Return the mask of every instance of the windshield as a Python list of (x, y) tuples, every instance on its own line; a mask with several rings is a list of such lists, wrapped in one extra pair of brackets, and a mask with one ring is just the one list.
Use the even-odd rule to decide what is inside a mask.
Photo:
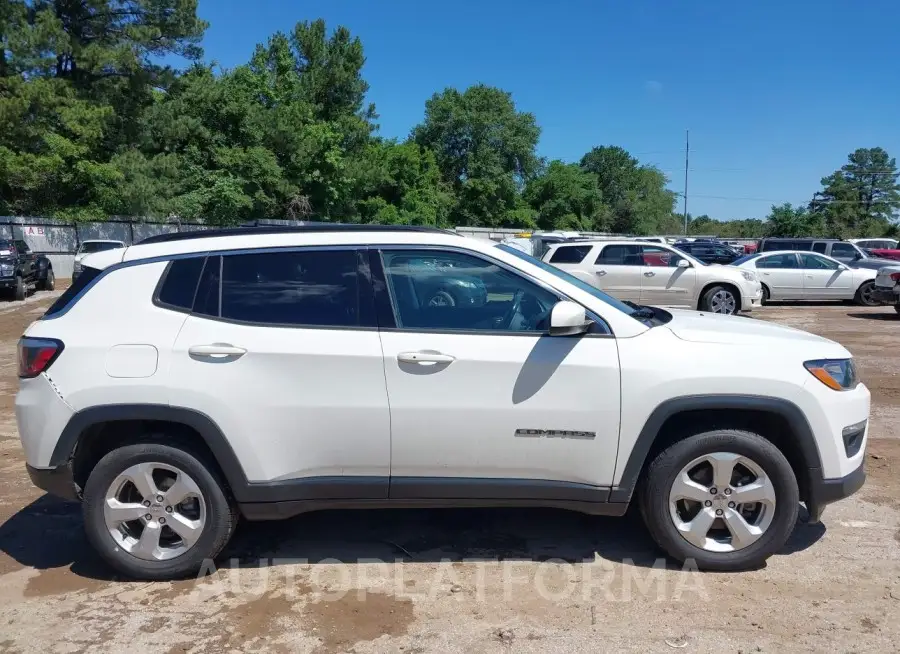
[(121, 243), (109, 241), (95, 241), (91, 242), (83, 242), (78, 250), (83, 253), (92, 253), (125, 247)]
[(565, 281), (577, 287), (587, 293), (620, 311), (630, 316), (635, 312), (634, 308), (610, 296), (591, 285), (566, 272), (517, 249), (501, 243), (497, 247), (520, 258)]
[(728, 265), (738, 266), (744, 263), (753, 259), (757, 258), (760, 254), (753, 254), (745, 255), (733, 261)]

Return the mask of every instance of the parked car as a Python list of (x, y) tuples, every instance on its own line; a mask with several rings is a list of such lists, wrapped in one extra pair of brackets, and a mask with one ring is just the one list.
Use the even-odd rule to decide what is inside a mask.
[(771, 300), (806, 300), (811, 301), (834, 300), (852, 300), (863, 306), (874, 306), (880, 304), (874, 294), (876, 271), (868, 268), (852, 268), (828, 256), (811, 252), (778, 251), (744, 256), (731, 264), (741, 269), (755, 271), (761, 282), (764, 302)]
[(586, 241), (551, 245), (543, 260), (620, 299), (645, 304), (680, 307), (729, 314), (750, 310), (761, 305), (761, 287), (754, 272), (721, 266), (710, 266), (673, 246), (658, 244), (642, 244), (631, 241)]
[(793, 238), (765, 238), (760, 241), (759, 253), (774, 251), (812, 251), (828, 256), (854, 268), (866, 268), (877, 270), (882, 267), (894, 263), (890, 260), (872, 257), (867, 254), (857, 245), (851, 242), (832, 239)]
[(29, 292), (36, 289), (45, 290), (53, 290), (55, 286), (55, 275), (50, 261), (46, 256), (34, 254), (24, 240), (14, 240), (0, 239), (0, 289), (5, 291), (18, 301), (24, 300)]
[(93, 239), (87, 240), (81, 242), (75, 254), (73, 267), (72, 280), (74, 281), (82, 272), (82, 259), (89, 254), (114, 249), (126, 248), (125, 242), (115, 240)]
[(879, 248), (869, 249), (863, 248), (864, 252), (871, 257), (882, 259), (888, 259), (894, 261), (900, 261), (900, 249), (889, 249)]
[[(311, 228), (236, 229), (176, 234), (85, 257), (83, 274), (20, 339), (16, 417), (31, 479), (40, 488), (82, 504), (87, 539), (113, 567), (129, 576), (156, 580), (192, 575), (226, 546), (238, 520), (279, 519), (311, 510), (366, 507), (549, 506), (602, 515), (623, 515), (633, 499), (655, 541), (671, 556), (714, 571), (757, 567), (789, 540), (803, 500), (814, 523), (827, 505), (862, 486), (870, 400), (849, 352), (834, 341), (767, 322), (626, 304), (550, 265), (514, 249), (429, 229), (334, 225)], [(422, 305), (419, 284), (439, 274), (456, 280), (461, 272), (490, 290), (483, 306)], [(670, 250), (692, 270), (750, 273), (727, 267), (706, 267)], [(412, 261), (430, 259), (454, 265), (410, 267)]]
[(848, 242), (854, 243), (861, 248), (866, 249), (883, 249), (894, 250), (898, 249), (898, 240), (890, 238), (870, 238), (860, 238), (848, 239)]
[(695, 258), (707, 264), (721, 264), (726, 265), (743, 256), (728, 245), (706, 242), (696, 242), (676, 244), (676, 248), (691, 255)]
[(900, 265), (893, 265), (879, 269), (875, 278), (874, 297), (879, 303), (893, 306), (896, 312), (900, 314)]

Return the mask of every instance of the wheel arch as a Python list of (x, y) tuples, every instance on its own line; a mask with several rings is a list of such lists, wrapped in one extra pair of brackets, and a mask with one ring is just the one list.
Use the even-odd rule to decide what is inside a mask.
[(740, 289), (736, 283), (728, 281), (713, 281), (705, 284), (702, 288), (698, 296), (697, 305), (697, 310), (703, 310), (702, 308), (703, 300), (707, 292), (714, 287), (718, 286), (725, 287), (733, 293), (736, 301), (736, 305), (735, 314), (742, 309), (742, 299)]
[[(250, 486), (238, 459), (226, 437), (212, 419), (200, 412), (185, 408), (150, 404), (120, 404), (91, 407), (74, 414), (64, 429), (54, 449), (50, 463), (51, 467), (72, 464), (77, 483), (81, 488), (90, 469), (85, 470), (84, 466), (92, 467), (99, 458), (90, 451), (95, 447), (99, 448), (96, 454), (102, 455), (118, 444), (140, 442), (145, 435), (154, 431), (165, 431), (172, 436), (174, 442), (185, 444), (210, 456), (224, 477), (236, 499), (240, 501)], [(129, 433), (125, 438), (108, 428), (113, 425), (138, 427), (138, 431)]]
[(619, 483), (611, 490), (610, 502), (629, 502), (646, 466), (658, 452), (670, 445), (691, 435), (716, 429), (741, 428), (754, 431), (777, 446), (790, 462), (800, 486), (801, 498), (806, 499), (810, 481), (821, 469), (821, 459), (812, 430), (801, 409), (791, 402), (782, 398), (748, 395), (704, 395), (673, 398), (662, 403), (648, 417), (625, 463)]

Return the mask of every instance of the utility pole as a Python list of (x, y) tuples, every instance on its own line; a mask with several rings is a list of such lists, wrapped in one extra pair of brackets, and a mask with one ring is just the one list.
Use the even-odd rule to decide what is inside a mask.
[(689, 130), (686, 130), (685, 168), (684, 195), (683, 193), (684, 203), (684, 233), (687, 238), (688, 234), (688, 177), (689, 155)]

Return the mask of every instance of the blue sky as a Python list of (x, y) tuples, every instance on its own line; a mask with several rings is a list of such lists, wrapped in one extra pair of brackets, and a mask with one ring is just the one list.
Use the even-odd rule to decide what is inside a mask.
[(425, 102), (435, 91), (483, 82), (510, 91), (519, 109), (534, 113), (543, 131), (538, 149), (541, 156), (575, 162), (594, 145), (617, 144), (669, 174), (672, 190), (683, 191), (685, 130), (690, 129), (689, 212), (721, 218), (763, 217), (773, 202), (807, 203), (823, 177), (842, 165), (853, 148), (879, 146), (900, 157), (900, 70), (896, 46), (900, 33), (900, 2), (885, 0), (702, 1), (698, 0), (561, 0), (555, 4), (538, 0), (459, 0), (443, 3), (409, 0), (200, 0), (199, 14), (211, 23), (203, 42), (206, 58), (228, 68), (247, 62), (255, 46), (276, 31), (289, 31), (297, 21), (324, 18), (330, 28), (343, 24), (363, 41), (367, 60), (364, 73), (380, 118), (381, 135), (403, 138), (423, 116)]

